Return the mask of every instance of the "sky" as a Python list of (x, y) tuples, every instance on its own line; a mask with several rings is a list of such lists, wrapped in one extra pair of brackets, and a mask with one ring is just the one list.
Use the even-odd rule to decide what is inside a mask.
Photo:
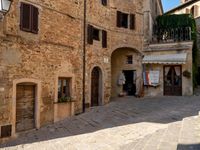
[(165, 12), (174, 8), (179, 5), (180, 5), (180, 0), (162, 0), (164, 11)]

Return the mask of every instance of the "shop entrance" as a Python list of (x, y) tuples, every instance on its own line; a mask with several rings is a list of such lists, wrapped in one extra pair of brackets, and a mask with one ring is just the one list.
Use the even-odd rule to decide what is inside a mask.
[(182, 94), (182, 70), (181, 66), (164, 66), (164, 95), (169, 96), (181, 96)]
[(124, 70), (123, 72), (126, 80), (125, 84), (123, 86), (123, 91), (125, 91), (126, 92), (128, 96), (134, 96), (136, 93), (136, 84), (134, 80), (135, 76), (134, 78), (136, 71), (132, 70)]

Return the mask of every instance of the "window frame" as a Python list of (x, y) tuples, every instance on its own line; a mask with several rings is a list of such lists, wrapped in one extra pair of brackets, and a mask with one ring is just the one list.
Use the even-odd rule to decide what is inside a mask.
[[(70, 77), (58, 77), (58, 81), (57, 94), (57, 99), (63, 98), (66, 97), (72, 97), (72, 90), (71, 92), (72, 88), (72, 78)], [(65, 80), (66, 82), (67, 80), (66, 84), (68, 84), (66, 86), (68, 87), (68, 91), (69, 92), (65, 93), (63, 92), (64, 88), (63, 84)], [(59, 91), (59, 82), (61, 79), (61, 91)], [(61, 96), (59, 96), (59, 92), (61, 92)], [(69, 95), (66, 94), (68, 93)]]
[[(38, 34), (39, 30), (39, 8), (29, 3), (21, 2), (20, 5), (20, 30), (23, 31), (35, 34)], [(24, 9), (25, 5), (29, 7), (29, 27), (24, 27), (25, 22), (24, 15)], [(35, 16), (37, 20), (36, 21), (37, 21), (35, 25), (35, 18)]]
[(126, 64), (130, 64), (129, 65), (133, 64), (133, 55), (127, 55), (126, 58)]
[(107, 6), (108, 4), (108, 0), (101, 0), (101, 4), (104, 6)]
[[(100, 41), (100, 30), (94, 27), (93, 28), (93, 32), (92, 36), (93, 40)], [(97, 32), (97, 36), (96, 34)]]
[[(128, 14), (130, 13), (120, 12), (122, 11), (117, 11), (117, 18), (116, 16), (117, 22), (116, 20), (117, 24), (117, 27), (126, 29), (135, 30), (136, 28), (136, 15), (132, 13)], [(122, 22), (127, 22), (125, 23)]]

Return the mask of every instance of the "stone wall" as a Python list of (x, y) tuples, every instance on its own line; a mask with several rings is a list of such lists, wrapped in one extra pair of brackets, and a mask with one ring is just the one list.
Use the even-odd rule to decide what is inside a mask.
[(198, 17), (197, 19), (196, 17), (197, 30), (197, 34), (198, 32), (197, 37), (197, 41), (199, 52), (199, 64), (198, 64), (200, 67), (200, 17)]
[[(16, 88), (14, 83), (19, 83), (19, 81), (28, 82), (37, 81), (41, 83), (39, 86), (40, 92), (37, 96), (39, 103), (36, 110), (39, 115), (39, 122), (40, 126), (46, 125), (54, 122), (54, 103), (57, 99), (57, 87), (58, 77), (72, 77), (74, 82), (73, 87), (73, 98), (75, 101), (75, 113), (82, 113), (82, 78), (83, 30), (83, 0), (61, 0), (57, 1), (45, 0), (17, 0), (13, 2), (10, 12), (7, 15), (3, 22), (0, 22), (0, 108), (0, 126), (12, 124), (14, 131), (15, 121), (15, 112)], [(143, 1), (137, 1), (133, 0), (124, 2), (123, 3), (119, 0), (110, 0), (107, 6), (103, 6), (99, 0), (88, 0), (87, 7), (87, 23), (101, 30), (106, 30), (108, 35), (107, 44), (107, 48), (102, 48), (102, 41), (94, 41), (93, 45), (86, 44), (86, 103), (91, 104), (91, 73), (93, 68), (97, 66), (101, 68), (103, 81), (103, 100), (102, 104), (106, 104), (110, 101), (111, 91), (111, 82), (112, 78), (111, 69), (111, 56), (114, 51), (120, 48), (129, 48), (134, 49), (134, 53), (141, 53), (143, 49)], [(29, 3), (39, 8), (39, 34), (34, 34), (22, 31), (19, 26), (20, 22), (20, 2), (24, 2)], [(117, 10), (127, 13), (132, 13), (136, 15), (136, 27), (134, 30), (118, 28), (116, 24), (116, 14)]]
[[(111, 82), (114, 75), (111, 74), (111, 58), (113, 52), (118, 49), (126, 47), (134, 49), (138, 51), (142, 52), (143, 46), (143, 13), (142, 11), (143, 5), (142, 1), (133, 1), (135, 0), (121, 2), (120, 0), (110, 0), (107, 6), (103, 6), (99, 0), (89, 0), (87, 4), (87, 23), (101, 30), (106, 30), (108, 35), (107, 41), (108, 45), (107, 48), (102, 48), (102, 41), (94, 41), (93, 45), (87, 44), (87, 60), (86, 93), (86, 99), (87, 103), (91, 104), (91, 75), (92, 69), (96, 66), (100, 67), (103, 73), (104, 100), (103, 104), (108, 103), (111, 95), (111, 89), (112, 87)], [(132, 13), (136, 15), (136, 29), (132, 30), (123, 28), (117, 28), (117, 11), (124, 12), (128, 14)], [(118, 67), (116, 65), (112, 67)], [(132, 70), (131, 66), (129, 70)], [(114, 91), (116, 90), (118, 89), (114, 89)]]
[(153, 34), (154, 30), (154, 26), (156, 22), (156, 17), (163, 14), (163, 9), (161, 4), (160, 6), (161, 2), (160, 0), (154, 0), (148, 1), (150, 0), (144, 0), (144, 4), (142, 5), (144, 5), (143, 9), (144, 13), (144, 42), (145, 46), (147, 43), (147, 45), (151, 42), (153, 37), (155, 36)]
[[(192, 73), (192, 50), (193, 42), (181, 42), (177, 43), (170, 43), (150, 45), (149, 47), (145, 47), (144, 49), (145, 51), (145, 55), (157, 55), (157, 56), (161, 55), (176, 54), (187, 53), (187, 59), (185, 64), (180, 64), (182, 67), (182, 73), (187, 70), (188, 71), (191, 73)], [(158, 87), (146, 87), (144, 88), (145, 96), (163, 96), (164, 94), (164, 82), (163, 71), (163, 67), (167, 65), (174, 65), (172, 64), (161, 64), (157, 63), (159, 64), (150, 64), (151, 66), (148, 71), (152, 70), (155, 71), (160, 71), (160, 82)], [(192, 76), (191, 78), (187, 78), (182, 75), (182, 95), (184, 95), (189, 96), (193, 94), (193, 85)], [(173, 64), (176, 65), (178, 64)], [(178, 46), (178, 50), (177, 48)]]
[(53, 122), (54, 118), (54, 103), (56, 98), (55, 95), (56, 91), (55, 86), (59, 74), (72, 74), (75, 81), (75, 85), (72, 91), (77, 94), (72, 97), (76, 101), (75, 106), (76, 113), (82, 112), (82, 46), (82, 29), (81, 10), (82, 6), (79, 2), (72, 0), (67, 1), (61, 0), (59, 2), (47, 0), (45, 1), (38, 0), (22, 1), (34, 5), (39, 8), (39, 33), (37, 34), (28, 33), (20, 30), (19, 25), (20, 15), (19, 17), (20, 7), (20, 1), (17, 0), (13, 2), (12, 7), (3, 22), (0, 23), (1, 28), (0, 29), (0, 79), (0, 125), (13, 124), (14, 113), (13, 104), (13, 81), (24, 79), (33, 79), (41, 81), (41, 97), (39, 97), (40, 105), (40, 125), (42, 126)]

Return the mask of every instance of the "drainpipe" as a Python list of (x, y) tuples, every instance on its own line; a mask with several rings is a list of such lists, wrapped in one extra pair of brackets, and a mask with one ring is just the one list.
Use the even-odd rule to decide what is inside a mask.
[(82, 97), (83, 98), (82, 105), (82, 110), (84, 114), (85, 110), (85, 89), (86, 73), (86, 10), (87, 2), (88, 1), (84, 0), (84, 9), (83, 24), (83, 84), (82, 82), (83, 86)]

